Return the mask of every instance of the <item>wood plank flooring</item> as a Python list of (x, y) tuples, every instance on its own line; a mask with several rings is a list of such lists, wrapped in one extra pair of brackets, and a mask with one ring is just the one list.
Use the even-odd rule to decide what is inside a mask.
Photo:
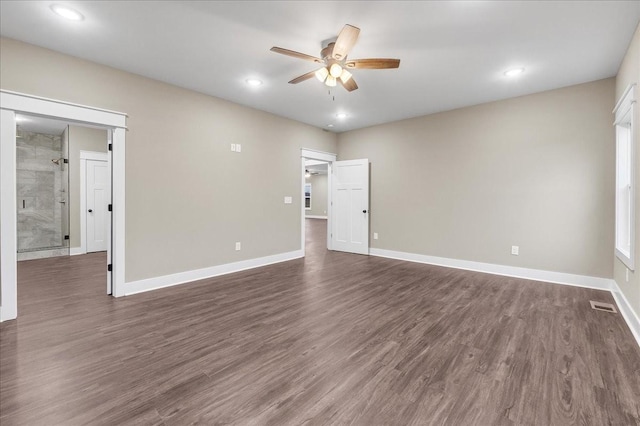
[(615, 303), (607, 292), (510, 278), (385, 259), (325, 251), (325, 221), (308, 219), (307, 258), (115, 300), (105, 295), (105, 255), (98, 254), (21, 262), (19, 266), (19, 320), (0, 324), (0, 425), (179, 425), (192, 424), (281, 425), (629, 425), (640, 424), (640, 350), (620, 315), (591, 310), (589, 300)]

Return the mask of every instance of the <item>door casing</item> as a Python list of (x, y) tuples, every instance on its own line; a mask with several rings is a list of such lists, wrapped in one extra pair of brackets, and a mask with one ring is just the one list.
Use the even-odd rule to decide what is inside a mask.
[(111, 177), (112, 205), (111, 220), (112, 228), (107, 251), (108, 263), (112, 265), (112, 270), (107, 272), (107, 283), (112, 285), (112, 294), (117, 297), (124, 295), (125, 266), (125, 157), (126, 123), (127, 114), (123, 113), (15, 92), (0, 89), (0, 304), (0, 321), (15, 319), (18, 315), (17, 302), (17, 229), (16, 196), (16, 113), (20, 113), (61, 120), (76, 124), (85, 125), (107, 129), (112, 149), (109, 153), (108, 160), (112, 172)]

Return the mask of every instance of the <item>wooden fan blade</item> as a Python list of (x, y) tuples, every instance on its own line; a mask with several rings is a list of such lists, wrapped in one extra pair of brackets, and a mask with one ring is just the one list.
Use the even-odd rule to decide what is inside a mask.
[(343, 60), (348, 54), (355, 44), (359, 35), (360, 29), (351, 25), (346, 24), (338, 36), (333, 48), (332, 57), (337, 60)]
[(284, 55), (293, 57), (314, 62), (319, 63), (323, 63), (322, 59), (313, 56), (298, 52), (274, 46), (270, 50), (276, 53), (279, 53)]
[(348, 91), (350, 92), (354, 90), (358, 89), (358, 87), (353, 77), (350, 78), (350, 79), (345, 82), (343, 82), (342, 78), (338, 78), (338, 80), (343, 87)]
[(296, 84), (314, 77), (316, 71), (312, 71), (295, 78), (288, 82), (290, 84)]
[(368, 59), (360, 59), (350, 60), (346, 62), (346, 68), (351, 69), (383, 69), (398, 68), (400, 63), (400, 59), (376, 58), (370, 58)]

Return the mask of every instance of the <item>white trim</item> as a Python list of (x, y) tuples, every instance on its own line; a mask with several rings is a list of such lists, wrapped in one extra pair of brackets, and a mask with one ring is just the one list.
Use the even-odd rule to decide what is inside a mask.
[(64, 120), (71, 123), (75, 123), (110, 129), (113, 134), (113, 151), (119, 155), (112, 165), (113, 195), (115, 203), (112, 214), (112, 233), (113, 247), (109, 247), (107, 256), (110, 261), (111, 256), (115, 256), (113, 279), (107, 274), (108, 285), (112, 283), (114, 295), (122, 295), (124, 282), (125, 220), (124, 210), (125, 144), (126, 114), (122, 113), (24, 94), (4, 90), (0, 90), (0, 107), (1, 111), (0, 126), (0, 214), (0, 261), (2, 313), (0, 320), (13, 319), (17, 318), (17, 301), (16, 254), (17, 250), (16, 231), (16, 191), (15, 178), (16, 174), (15, 155), (15, 112)]
[(417, 254), (393, 251), (375, 248), (370, 248), (370, 254), (374, 256), (383, 257), (414, 262), (460, 269), (493, 274), (539, 281), (576, 286), (608, 291), (612, 290), (611, 279), (596, 277), (541, 270), (485, 263)]
[[(630, 83), (626, 88), (621, 96), (617, 102), (612, 112), (616, 116), (615, 120), (614, 125), (618, 123), (620, 118), (625, 115), (628, 109), (631, 108), (631, 105), (636, 102), (635, 97), (633, 91), (637, 83)], [(629, 93), (631, 95), (628, 97)]]
[(69, 253), (70, 256), (81, 255), (86, 254), (86, 249), (84, 249), (81, 247), (71, 247)]
[(640, 347), (640, 319), (634, 311), (625, 296), (620, 289), (615, 281), (612, 280), (612, 287), (611, 292), (618, 307), (618, 309), (625, 320), (636, 340)]
[(15, 319), (17, 315), (17, 225), (16, 200), (16, 136), (15, 113), (9, 110), (1, 110), (0, 115), (0, 227), (0, 293), (2, 308), (0, 321)]
[(135, 294), (186, 283), (227, 274), (233, 273), (277, 263), (283, 262), (303, 257), (302, 251), (298, 250), (259, 258), (245, 260), (206, 268), (146, 279), (126, 283), (124, 295), (128, 296)]
[(112, 238), (108, 240), (107, 263), (113, 265), (113, 270), (110, 275), (108, 282), (112, 284), (111, 288), (113, 297), (124, 296), (125, 292), (124, 286), (125, 280), (125, 173), (126, 160), (125, 151), (126, 132), (124, 128), (117, 128), (109, 132), (111, 139), (112, 149), (109, 153), (109, 160), (111, 167), (111, 185), (112, 203), (111, 228)]
[(328, 219), (328, 217), (327, 216), (317, 215), (307, 215), (306, 214), (305, 219)]
[(309, 159), (327, 162), (331, 162), (336, 161), (337, 155), (333, 153), (326, 152), (303, 148), (301, 148), (301, 157)]
[[(615, 237), (614, 252), (617, 258), (631, 270), (635, 270), (635, 202), (636, 198), (635, 179), (636, 174), (635, 167), (636, 144), (634, 131), (635, 127), (634, 111), (635, 97), (634, 90), (635, 84), (630, 84), (625, 90), (613, 111), (615, 118), (614, 122), (616, 137), (616, 158), (615, 181)], [(621, 185), (620, 178), (621, 171), (620, 152), (620, 147), (621, 143), (619, 137), (618, 126), (628, 121), (623, 119), (629, 115), (629, 138), (628, 142), (629, 174), (629, 182), (628, 186), (629, 196), (629, 226), (628, 233), (624, 233), (624, 239), (629, 238), (629, 250), (627, 251), (625, 247), (620, 247), (620, 227), (619, 218), (621, 211), (620, 189)], [(622, 242), (625, 246), (627, 242)]]
[[(103, 125), (111, 127), (119, 127), (126, 128), (126, 113), (58, 100), (7, 90), (0, 90), (0, 100), (1, 108), (15, 111), (54, 117), (64, 118), (70, 121), (74, 121), (80, 123), (91, 123)], [(37, 110), (33, 110), (35, 105), (37, 105)]]
[[(87, 254), (86, 234), (86, 187), (86, 160), (108, 162), (108, 154), (104, 152), (87, 151), (81, 150), (80, 153), (80, 203), (79, 207), (80, 227), (80, 249), (83, 253)], [(110, 221), (109, 222), (109, 226), (111, 226)]]

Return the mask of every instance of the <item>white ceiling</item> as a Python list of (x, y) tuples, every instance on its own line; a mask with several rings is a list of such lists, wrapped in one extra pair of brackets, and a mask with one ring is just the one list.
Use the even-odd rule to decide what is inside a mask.
[[(79, 10), (86, 18), (79, 22), (67, 21), (51, 13), (49, 1), (1, 1), (0, 6), (0, 34), (6, 36), (201, 92), (317, 126), (338, 132), (615, 76), (640, 18), (639, 1), (454, 1), (448, 2), (354, 1), (350, 2), (238, 1), (227, 2), (145, 1), (55, 1)], [(399, 70), (354, 70), (359, 89), (349, 94), (338, 86), (329, 97), (326, 87), (314, 79), (295, 85), (286, 84), (290, 79), (317, 68), (315, 64), (269, 52), (273, 45), (318, 56), (322, 41), (336, 36), (346, 22), (361, 28), (360, 37), (349, 58), (380, 57), (401, 58)], [(502, 72), (513, 67), (526, 67), (526, 73), (509, 80)], [(259, 78), (265, 83), (256, 89), (246, 86), (246, 78)], [(341, 121), (334, 116), (341, 111), (349, 117)]]

